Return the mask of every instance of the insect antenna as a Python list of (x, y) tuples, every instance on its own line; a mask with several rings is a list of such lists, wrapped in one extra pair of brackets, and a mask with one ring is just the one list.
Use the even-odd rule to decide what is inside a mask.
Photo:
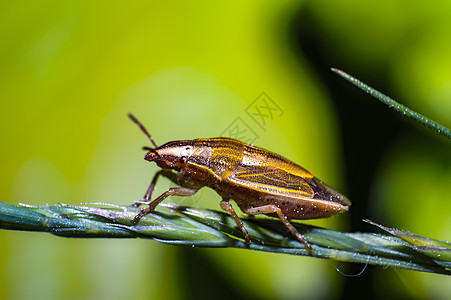
[[(130, 113), (129, 112), (128, 117), (136, 124), (137, 124), (144, 133), (148, 138), (150, 141), (154, 146), (156, 148), (158, 147), (153, 139), (147, 130), (144, 126), (135, 116)], [(150, 150), (152, 148), (146, 148), (146, 150)], [(153, 149), (152, 149), (152, 150), (156, 151)]]

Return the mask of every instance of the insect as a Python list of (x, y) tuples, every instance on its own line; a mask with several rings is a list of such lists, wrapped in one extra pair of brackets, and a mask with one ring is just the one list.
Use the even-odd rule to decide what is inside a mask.
[[(154, 147), (143, 147), (147, 152), (144, 159), (155, 163), (162, 169), (155, 174), (147, 191), (142, 201), (135, 202), (133, 206), (148, 204), (147, 208), (141, 210), (133, 220), (135, 222), (155, 209), (157, 205), (169, 196), (190, 196), (194, 194), (201, 188), (206, 186), (215, 190), (223, 198), (219, 206), (230, 214), (242, 232), (246, 242), (250, 243), (248, 231), (232, 206), (228, 201), (233, 199), (244, 213), (251, 215), (262, 214), (279, 218), (294, 237), (306, 246), (309, 253), (313, 251), (312, 247), (290, 222), (289, 219), (304, 219), (325, 218), (347, 210), (351, 204), (348, 199), (317, 179), (314, 175), (302, 167), (275, 153), (229, 138), (214, 138), (172, 141), (158, 147), (146, 128), (133, 115), (129, 114), (130, 119), (140, 127)], [(157, 181), (160, 176), (164, 176), (181, 186), (171, 188), (152, 201), (151, 197)]]

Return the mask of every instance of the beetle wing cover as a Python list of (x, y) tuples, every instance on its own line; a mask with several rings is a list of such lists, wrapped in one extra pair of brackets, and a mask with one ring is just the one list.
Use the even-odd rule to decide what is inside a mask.
[(313, 190), (307, 182), (301, 177), (273, 167), (249, 167), (243, 168), (229, 175), (227, 179), (239, 185), (253, 188), (259, 191), (281, 195), (285, 195), (300, 196), (312, 198), (314, 194)]

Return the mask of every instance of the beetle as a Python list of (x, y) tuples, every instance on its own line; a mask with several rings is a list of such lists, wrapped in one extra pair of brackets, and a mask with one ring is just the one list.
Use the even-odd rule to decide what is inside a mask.
[[(349, 209), (351, 203), (348, 199), (319, 180), (309, 171), (282, 156), (235, 139), (225, 137), (174, 141), (158, 146), (144, 126), (130, 113), (129, 118), (136, 123), (148, 138), (154, 147), (143, 147), (147, 152), (144, 157), (147, 161), (156, 163), (161, 169), (154, 176), (143, 200), (136, 202), (132, 205), (136, 207), (142, 204), (148, 204), (147, 208), (143, 209), (134, 217), (133, 222), (138, 222), (141, 218), (155, 209), (157, 205), (170, 196), (190, 196), (194, 194), (201, 188), (206, 186), (215, 190), (223, 198), (219, 206), (230, 214), (241, 231), (247, 243), (250, 243), (248, 231), (232, 206), (228, 201), (233, 199), (244, 213), (251, 215), (261, 214), (279, 218), (295, 238), (306, 246), (309, 253), (313, 251), (312, 247), (290, 222), (289, 219), (305, 219), (326, 218)], [(171, 188), (152, 201), (151, 197), (157, 181), (161, 174), (181, 186)]]

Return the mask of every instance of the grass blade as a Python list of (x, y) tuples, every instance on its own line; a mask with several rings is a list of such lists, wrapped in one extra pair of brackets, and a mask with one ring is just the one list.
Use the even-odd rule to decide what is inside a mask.
[(380, 92), (360, 81), (354, 77), (338, 69), (331, 68), (331, 70), (354, 85), (358, 87), (377, 99), (384, 103), (396, 111), (406, 116), (415, 120), (428, 128), (432, 129), (436, 132), (445, 136), (451, 139), (451, 131), (446, 127), (412, 110)]

